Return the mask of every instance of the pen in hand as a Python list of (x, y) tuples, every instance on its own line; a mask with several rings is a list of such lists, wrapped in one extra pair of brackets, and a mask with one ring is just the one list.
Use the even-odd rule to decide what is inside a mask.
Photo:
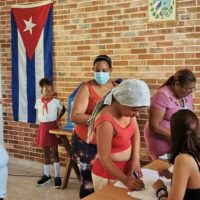
[(136, 172), (134, 171), (133, 173), (134, 177), (138, 179), (139, 178)]
[[(138, 175), (134, 170), (133, 175), (136, 179), (139, 179)], [(145, 189), (145, 187), (141, 188), (144, 189)]]

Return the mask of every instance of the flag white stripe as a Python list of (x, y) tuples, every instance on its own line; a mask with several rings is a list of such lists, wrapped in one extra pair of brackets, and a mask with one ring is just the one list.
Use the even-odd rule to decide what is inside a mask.
[(40, 38), (37, 45), (35, 52), (35, 70), (36, 84), (35, 82), (36, 86), (36, 99), (40, 97), (41, 95), (41, 89), (38, 85), (40, 80), (43, 78), (44, 78), (44, 44), (43, 40), (44, 32), (44, 28), (40, 36)]
[[(39, 85), (39, 81), (44, 77), (44, 40), (43, 42), (44, 36), (44, 29), (43, 29), (38, 42), (37, 46), (35, 50), (35, 70), (36, 84), (35, 82), (36, 86), (36, 99), (40, 97), (41, 95), (41, 88), (37, 85)], [(39, 123), (38, 118), (36, 118), (36, 122), (37, 124)]]
[(26, 122), (27, 122), (28, 115), (27, 110), (28, 112), (27, 105), (27, 81), (26, 60), (26, 52), (21, 36), (19, 30), (18, 33), (18, 66), (19, 84), (19, 121)]

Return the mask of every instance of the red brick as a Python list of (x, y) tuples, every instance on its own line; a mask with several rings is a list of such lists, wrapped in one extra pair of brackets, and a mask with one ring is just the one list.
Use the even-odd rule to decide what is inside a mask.
[(150, 36), (148, 37), (148, 41), (158, 41), (166, 39), (165, 38), (165, 36), (163, 35), (158, 35), (156, 36)]
[(146, 53), (148, 51), (145, 49), (131, 49), (131, 53), (134, 53), (132, 54), (137, 53), (135, 54), (142, 53)]
[(90, 7), (86, 7), (85, 9), (85, 12), (91, 12), (98, 11), (99, 10), (98, 6), (94, 6)]
[(147, 64), (150, 65), (164, 65), (164, 60), (147, 60)]
[(138, 59), (154, 59), (156, 57), (152, 54), (140, 54), (139, 56), (138, 54)]
[(173, 46), (173, 42), (171, 41), (164, 41), (160, 42), (156, 42), (156, 46), (159, 47), (172, 46)]
[(200, 59), (193, 59), (189, 60), (185, 60), (185, 64), (188, 65), (200, 65)]
[(175, 56), (175, 58), (194, 58), (194, 53), (176, 53)]
[(200, 9), (200, 6), (196, 6), (194, 7), (190, 7), (186, 8), (186, 11), (189, 13), (198, 13)]

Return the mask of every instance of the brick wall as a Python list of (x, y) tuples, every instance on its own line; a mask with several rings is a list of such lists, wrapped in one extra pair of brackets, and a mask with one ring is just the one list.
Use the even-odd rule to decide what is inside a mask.
[[(162, 82), (177, 70), (184, 67), (190, 68), (196, 74), (199, 80), (200, 73), (200, 0), (177, 0), (177, 20), (168, 22), (148, 23), (147, 0), (96, 0), (91, 1), (85, 0), (55, 0), (53, 7), (53, 52), (54, 74), (55, 91), (59, 99), (66, 105), (69, 94), (77, 87), (80, 82), (85, 81), (92, 78), (92, 62), (95, 57), (100, 54), (108, 54), (113, 60), (113, 70), (112, 77), (133, 78), (139, 78), (144, 80), (150, 85), (152, 95)], [(4, 135), (10, 155), (17, 157), (32, 160), (42, 161), (42, 151), (36, 147), (35, 142), (37, 127), (36, 125), (18, 122), (13, 121), (12, 113), (11, 92), (11, 51), (10, 16), (10, 8), (12, 4), (17, 3), (22, 4), (40, 2), (36, 0), (0, 0), (0, 42), (2, 50), (2, 90), (4, 101)], [(200, 115), (200, 94), (198, 89), (194, 95), (195, 108), (198, 115)], [(141, 152), (141, 160), (150, 160), (144, 142), (142, 135)], [(147, 119), (147, 113), (141, 113), (139, 121), (141, 131), (143, 128), (144, 124)], [(66, 116), (61, 123), (65, 125)], [(64, 154), (62, 154), (62, 160), (64, 160)]]

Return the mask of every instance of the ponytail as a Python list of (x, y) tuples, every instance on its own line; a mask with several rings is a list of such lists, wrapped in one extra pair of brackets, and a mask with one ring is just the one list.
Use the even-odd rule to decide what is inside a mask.
[(164, 84), (163, 84), (159, 87), (161, 88), (165, 86), (175, 85), (174, 84), (175, 80), (175, 76), (174, 75), (172, 76), (165, 81)]

